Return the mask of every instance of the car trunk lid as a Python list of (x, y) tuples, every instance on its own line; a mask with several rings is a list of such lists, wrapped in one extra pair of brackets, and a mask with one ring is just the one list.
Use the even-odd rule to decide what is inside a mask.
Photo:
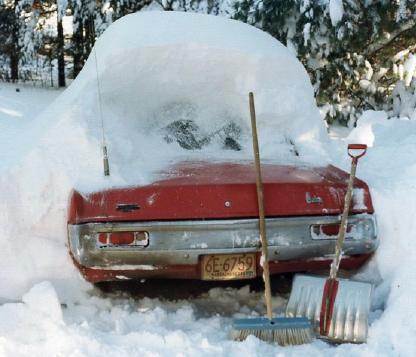
[[(113, 221), (131, 221), (244, 218), (257, 217), (258, 213), (256, 193), (254, 164), (249, 162), (235, 163), (183, 162), (160, 173), (157, 180), (149, 185), (114, 189), (92, 193), (86, 196), (82, 196), (76, 192), (72, 196), (69, 221), (75, 223)], [(327, 215), (340, 214), (349, 174), (333, 166), (319, 167), (300, 167), (263, 163), (262, 168), (265, 202), (265, 213), (267, 217), (292, 216)], [(355, 195), (351, 211), (355, 213), (367, 212), (372, 213), (373, 209), (368, 187), (363, 181), (356, 179), (354, 183)]]

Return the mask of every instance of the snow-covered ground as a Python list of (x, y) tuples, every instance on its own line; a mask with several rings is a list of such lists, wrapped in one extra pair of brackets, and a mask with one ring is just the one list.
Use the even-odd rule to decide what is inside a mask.
[[(141, 15), (143, 28), (134, 28), (133, 34), (156, 26), (162, 33), (150, 29), (149, 36), (123, 38), (126, 27), (133, 26), (129, 17), (110, 28), (97, 44), (105, 123), (112, 175), (107, 180), (102, 175), (101, 136), (93, 57), (89, 60), (80, 77), (51, 106), (47, 106), (60, 92), (26, 88), (16, 93), (15, 86), (0, 84), (0, 356), (100, 356), (104, 355), (125, 356), (251, 356), (312, 355), (416, 356), (416, 330), (414, 297), (416, 293), (416, 247), (413, 243), (416, 207), (416, 186), (413, 179), (416, 173), (416, 122), (405, 118), (388, 119), (383, 112), (366, 112), (349, 135), (338, 135), (328, 138), (313, 102), (312, 90), (305, 72), (283, 47), (267, 35), (242, 24), (182, 15), (177, 33), (150, 15)], [(65, 245), (66, 233), (66, 199), (71, 188), (89, 189), (151, 180), (153, 170), (170, 161), (185, 157), (225, 158), (242, 159), (251, 155), (247, 121), (247, 95), (248, 90), (254, 90), (256, 94), (262, 152), (265, 158), (297, 162), (290, 154), (292, 140), (306, 163), (332, 162), (348, 171), (347, 142), (367, 142), (370, 146), (368, 153), (360, 162), (357, 174), (370, 184), (378, 219), (381, 244), (372, 261), (358, 274), (356, 278), (375, 283), (368, 342), (361, 345), (344, 344), (335, 347), (318, 340), (309, 345), (282, 348), (262, 342), (252, 337), (241, 343), (227, 339), (232, 317), (264, 313), (262, 293), (248, 291), (248, 287), (237, 289), (216, 288), (195, 298), (172, 300), (161, 298), (133, 298), (120, 295), (104, 296), (81, 279), (69, 259)], [(171, 117), (183, 119), (195, 118), (202, 132), (214, 132), (224, 122), (231, 121), (242, 129), (238, 139), (242, 147), (240, 152), (224, 151), (214, 139), (200, 154), (186, 152), (175, 143), (166, 143), (164, 130)], [(285, 306), (286, 296), (274, 296), (274, 305), (278, 312)], [(191, 27), (200, 29), (194, 37), (186, 30)], [(121, 57), (116, 54), (129, 50), (131, 55)], [(157, 64), (149, 67), (149, 57)], [(209, 120), (219, 116), (221, 121)]]

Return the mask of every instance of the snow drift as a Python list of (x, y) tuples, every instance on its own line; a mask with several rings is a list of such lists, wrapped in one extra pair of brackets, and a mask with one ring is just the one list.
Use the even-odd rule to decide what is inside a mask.
[[(175, 12), (144, 12), (127, 16), (116, 22), (101, 36), (81, 73), (65, 92), (35, 120), (31, 121), (19, 135), (21, 148), (3, 147), (4, 154), (12, 158), (0, 166), (1, 211), (0, 216), (0, 298), (17, 298), (37, 281), (48, 279), (54, 282), (60, 295), (68, 295), (68, 283), (78, 281), (65, 247), (66, 235), (66, 205), (70, 190), (74, 188), (85, 192), (109, 186), (148, 183), (156, 171), (172, 162), (185, 159), (238, 160), (252, 158), (248, 111), (248, 91), (255, 92), (262, 154), (265, 159), (296, 162), (326, 160), (319, 141), (326, 140), (326, 133), (314, 101), (312, 88), (304, 68), (286, 48), (266, 33), (242, 23), (217, 17)], [(191, 123), (195, 135), (207, 138), (198, 150), (187, 150), (170, 138), (167, 129), (174, 122)], [(110, 157), (111, 177), (104, 178), (102, 163), (102, 125)], [(229, 129), (240, 151), (224, 148), (222, 132)]]
[[(0, 354), (13, 356), (30, 354), (99, 355), (108, 354), (127, 355), (277, 355), (389, 355), (413, 356), (416, 352), (414, 341), (416, 325), (412, 316), (415, 311), (413, 300), (416, 290), (414, 267), (416, 252), (413, 242), (416, 193), (414, 178), (416, 171), (416, 123), (405, 118), (388, 120), (384, 112), (366, 112), (346, 141), (351, 142), (366, 142), (371, 146), (366, 157), (361, 160), (358, 175), (370, 184), (378, 218), (381, 243), (375, 257), (357, 277), (377, 283), (374, 295), (368, 344), (331, 346), (321, 341), (305, 346), (281, 348), (250, 338), (242, 344), (226, 340), (230, 320), (220, 314), (245, 316), (265, 313), (261, 293), (250, 293), (247, 289), (235, 290), (215, 289), (197, 299), (168, 302), (155, 299), (104, 299), (79, 293), (87, 286), (78, 276), (69, 259), (65, 245), (66, 233), (66, 198), (73, 187), (88, 190), (114, 185), (147, 182), (158, 168), (182, 158), (208, 158), (214, 160), (251, 158), (248, 118), (247, 91), (255, 91), (263, 156), (269, 159), (297, 162), (326, 161), (322, 142), (331, 147), (332, 160), (347, 170), (346, 142), (339, 139), (329, 144), (313, 100), (313, 93), (305, 71), (286, 49), (266, 34), (241, 23), (205, 16), (171, 13), (139, 13), (115, 22), (97, 43), (98, 72), (102, 95), (105, 132), (110, 154), (112, 177), (103, 178), (98, 97), (94, 58), (90, 58), (81, 74), (66, 92), (38, 118), (24, 125), (12, 124), (9, 133), (16, 136), (17, 145), (10, 145), (10, 139), (1, 142), (2, 155), (9, 159), (0, 161), (0, 302), (18, 298), (21, 302), (0, 305)], [(186, 150), (175, 141), (166, 141), (166, 127), (177, 119), (193, 121), (202, 136), (220, 130), (226, 122), (241, 129), (237, 140), (241, 147), (241, 151), (225, 150), (219, 134), (199, 150)], [(275, 296), (274, 307), (284, 307), (285, 299)], [(300, 153), (299, 157), (294, 156), (292, 142)]]
[[(64, 104), (72, 119), (87, 126), (88, 138), (101, 138), (101, 125), (97, 98), (101, 95), (104, 129), (104, 134), (108, 143), (113, 174), (124, 184), (149, 181), (148, 175), (167, 162), (181, 158), (202, 158), (225, 159), (251, 158), (248, 113), (248, 91), (255, 91), (263, 157), (289, 161), (290, 142), (294, 145), (304, 161), (316, 160), (320, 151), (316, 141), (323, 140), (326, 134), (314, 102), (313, 91), (307, 74), (303, 67), (287, 49), (270, 36), (261, 31), (241, 23), (217, 17), (183, 13), (152, 13), (148, 12), (127, 16), (110, 27), (99, 40), (83, 71), (71, 87)], [(171, 143), (166, 142), (167, 128), (177, 122), (191, 123), (201, 137), (211, 137), (209, 144), (201, 150), (192, 152), (181, 150), (175, 142)], [(221, 131), (230, 126), (237, 128), (236, 139), (243, 150), (239, 154), (221, 149)], [(99, 87), (96, 77), (97, 68)]]

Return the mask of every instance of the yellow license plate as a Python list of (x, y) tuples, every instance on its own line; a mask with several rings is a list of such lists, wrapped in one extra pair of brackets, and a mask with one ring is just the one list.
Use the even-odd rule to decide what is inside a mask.
[(248, 279), (256, 277), (256, 258), (255, 253), (247, 253), (245, 254), (212, 255), (206, 255), (202, 257), (201, 272), (202, 280), (227, 280)]

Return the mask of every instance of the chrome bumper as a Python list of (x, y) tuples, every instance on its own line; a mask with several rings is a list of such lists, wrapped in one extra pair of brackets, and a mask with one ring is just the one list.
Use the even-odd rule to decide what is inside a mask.
[[(69, 242), (70, 250), (75, 260), (84, 267), (114, 270), (148, 270), (161, 268), (172, 265), (193, 265), (198, 264), (199, 256), (213, 254), (246, 253), (259, 251), (258, 219), (236, 219), (232, 220), (221, 220), (177, 221), (97, 223), (91, 223), (76, 225), (68, 225)], [(269, 256), (269, 261), (282, 261), (329, 257), (334, 253), (335, 239), (321, 239), (314, 236), (311, 227), (315, 225), (340, 223), (340, 216), (313, 216), (311, 217), (271, 218), (266, 219)], [(379, 242), (377, 236), (375, 215), (365, 214), (349, 216), (349, 224), (356, 224), (358, 228), (346, 237), (344, 248), (344, 255), (370, 254), (377, 248)], [(146, 231), (149, 235), (149, 241), (147, 247), (133, 246), (119, 246), (103, 245), (99, 243), (98, 238), (99, 232)]]

